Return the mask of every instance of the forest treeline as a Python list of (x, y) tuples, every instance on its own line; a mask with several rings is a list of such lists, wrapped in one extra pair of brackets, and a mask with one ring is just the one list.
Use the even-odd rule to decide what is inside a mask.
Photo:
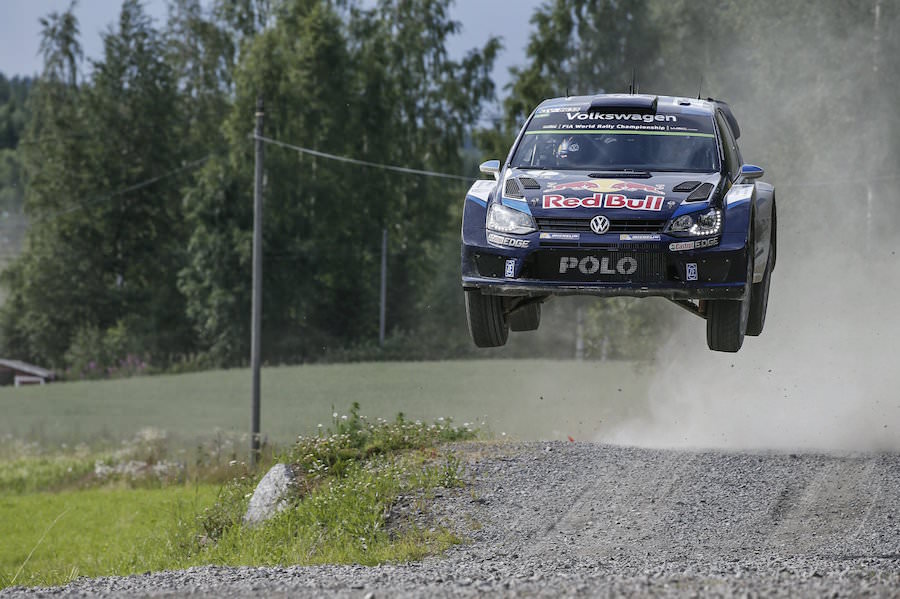
[[(36, 79), (0, 77), (0, 187), (4, 300), (0, 313), (0, 353), (67, 371), (71, 377), (116, 375), (148, 369), (224, 367), (247, 363), (249, 348), (253, 167), (252, 133), (257, 96), (265, 100), (265, 135), (292, 144), (360, 160), (476, 177), (479, 161), (503, 155), (533, 106), (551, 95), (625, 91), (635, 71), (642, 92), (726, 98), (744, 124), (743, 154), (766, 168), (769, 178), (792, 196), (779, 207), (782, 228), (789, 234), (805, 203), (868, 189), (881, 193), (896, 184), (900, 121), (891, 90), (900, 84), (897, 1), (824, 0), (814, 6), (765, 0), (730, 1), (662, 0), (548, 0), (532, 14), (526, 55), (505, 89), (497, 89), (490, 75), (505, 41), (494, 38), (458, 57), (449, 56), (446, 42), (460, 31), (451, 0), (170, 0), (167, 21), (152, 21), (139, 0), (124, 0), (117, 21), (103, 34), (103, 54), (84, 58), (75, 5), (41, 19), (43, 69)], [(265, 158), (263, 358), (270, 363), (387, 358), (406, 359), (484, 356), (468, 342), (459, 283), (459, 223), (465, 183), (338, 163), (270, 145)], [(648, 358), (680, 313), (661, 300), (579, 299), (548, 304), (546, 331), (489, 355), (570, 357), (579, 308), (587, 357)], [(389, 230), (387, 344), (377, 348), (381, 230)], [(889, 224), (857, 221), (860, 234), (874, 235)], [(831, 181), (826, 189), (804, 185)], [(828, 222), (818, 215), (806, 225)]]

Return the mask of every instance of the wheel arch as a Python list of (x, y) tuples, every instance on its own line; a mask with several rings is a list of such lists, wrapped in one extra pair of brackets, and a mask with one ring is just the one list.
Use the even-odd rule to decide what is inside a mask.
[(751, 215), (751, 221), (756, 229), (753, 238), (755, 251), (754, 280), (761, 279), (769, 262), (769, 254), (773, 247), (771, 243), (774, 223), (773, 219), (775, 202), (774, 187), (767, 183), (759, 182), (754, 186), (753, 211)]
[(771, 263), (771, 269), (774, 270), (777, 259), (777, 203), (774, 190), (773, 189), (772, 202), (771, 222), (770, 245), (770, 250), (772, 258)]

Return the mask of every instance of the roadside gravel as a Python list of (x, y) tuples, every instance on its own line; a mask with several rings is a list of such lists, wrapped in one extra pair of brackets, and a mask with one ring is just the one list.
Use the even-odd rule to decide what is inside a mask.
[(438, 557), (404, 565), (261, 568), (208, 567), (136, 576), (79, 580), (67, 586), (49, 589), (6, 589), (0, 597), (73, 596), (335, 596), (342, 597), (543, 596), (698, 595), (709, 596), (900, 596), (900, 456), (893, 454), (810, 454), (694, 452), (637, 449), (586, 443), (462, 444), (455, 449), (467, 462), (469, 487), (442, 492), (428, 515), (404, 511), (400, 517), (451, 525), (467, 542)]

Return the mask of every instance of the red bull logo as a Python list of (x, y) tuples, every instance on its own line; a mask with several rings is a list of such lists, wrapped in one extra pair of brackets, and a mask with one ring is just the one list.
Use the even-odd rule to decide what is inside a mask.
[(575, 181), (577, 182), (560, 183), (549, 186), (547, 191), (592, 191), (597, 192), (612, 191), (612, 189), (608, 189), (606, 185), (603, 184), (603, 181)]
[(597, 193), (628, 192), (643, 192), (648, 194), (661, 195), (665, 195), (664, 185), (660, 184), (655, 186), (648, 185), (631, 181), (608, 179), (595, 179), (591, 180), (558, 183), (548, 187), (548, 191), (589, 191)]
[(596, 208), (661, 211), (664, 200), (664, 195), (647, 195), (643, 198), (629, 198), (619, 193), (596, 193), (585, 198), (569, 197), (559, 194), (543, 194), (542, 208), (547, 209)]
[(612, 186), (613, 190), (625, 192), (642, 192), (654, 194), (660, 194), (664, 195), (664, 185), (661, 184), (654, 186), (647, 185), (630, 181), (620, 181)]

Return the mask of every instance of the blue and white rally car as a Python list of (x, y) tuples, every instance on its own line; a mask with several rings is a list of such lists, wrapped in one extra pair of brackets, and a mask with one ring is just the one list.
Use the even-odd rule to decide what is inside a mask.
[(504, 346), (509, 332), (535, 330), (539, 326), (541, 303), (555, 295), (578, 294), (667, 298), (707, 321), (707, 343), (711, 350), (737, 352), (746, 335), (759, 335), (764, 327), (771, 275), (776, 261), (776, 212), (774, 187), (759, 180), (764, 170), (743, 162), (737, 143), (741, 128), (725, 102), (664, 96), (616, 94), (559, 98), (544, 101), (528, 118), (503, 165), (496, 159), (481, 164), (481, 171), (495, 178), (475, 182), (467, 193), (462, 224), (462, 283), (465, 293), (469, 329), (477, 347)]

